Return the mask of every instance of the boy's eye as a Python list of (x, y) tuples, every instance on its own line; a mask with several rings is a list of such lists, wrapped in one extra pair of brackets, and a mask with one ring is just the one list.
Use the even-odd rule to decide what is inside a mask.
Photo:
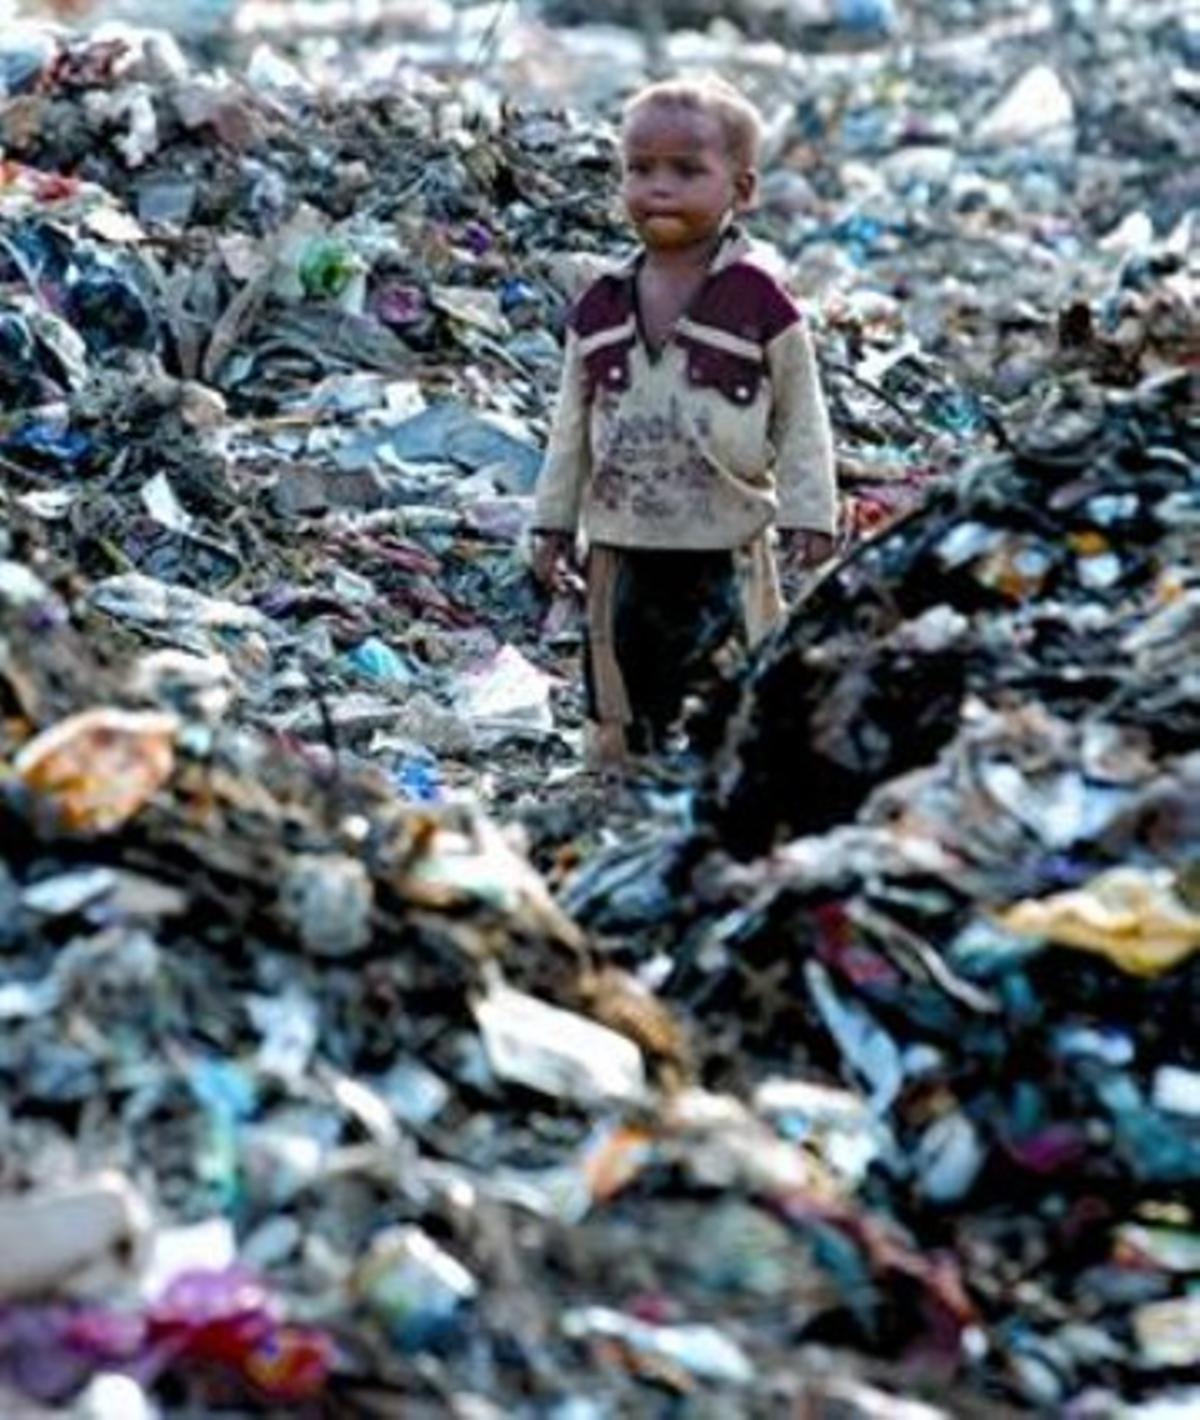
[(650, 171), (650, 165), (644, 160), (633, 160), (626, 163), (626, 171), (638, 175), (644, 175)]

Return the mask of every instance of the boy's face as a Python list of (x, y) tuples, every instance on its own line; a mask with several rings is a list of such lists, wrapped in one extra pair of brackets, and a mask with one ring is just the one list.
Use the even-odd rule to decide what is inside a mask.
[(737, 166), (730, 152), (721, 122), (711, 114), (679, 106), (652, 103), (634, 113), (624, 133), (622, 195), (631, 220), (647, 248), (660, 250), (680, 250), (708, 243), (720, 228), (728, 213), (745, 209), (754, 198), (755, 172)]

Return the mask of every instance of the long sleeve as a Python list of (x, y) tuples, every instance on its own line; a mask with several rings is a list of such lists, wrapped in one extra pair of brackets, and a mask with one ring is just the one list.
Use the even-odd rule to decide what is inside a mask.
[(591, 467), (589, 428), (589, 409), (584, 390), (584, 369), (577, 335), (569, 330), (559, 394), (545, 459), (537, 484), (532, 526), (534, 530), (574, 532), (578, 526), (583, 492)]
[(835, 464), (832, 431), (812, 342), (806, 325), (800, 320), (776, 337), (767, 348), (773, 403), (770, 435), (775, 450), (778, 497), (777, 526), (788, 529), (804, 529), (832, 534), (836, 530), (837, 508)]

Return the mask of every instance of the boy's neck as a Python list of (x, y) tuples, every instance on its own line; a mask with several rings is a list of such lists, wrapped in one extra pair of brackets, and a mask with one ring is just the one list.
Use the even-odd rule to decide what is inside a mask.
[(645, 248), (645, 264), (664, 276), (680, 278), (693, 276), (707, 272), (729, 229), (723, 226), (705, 243), (680, 249), (661, 249)]

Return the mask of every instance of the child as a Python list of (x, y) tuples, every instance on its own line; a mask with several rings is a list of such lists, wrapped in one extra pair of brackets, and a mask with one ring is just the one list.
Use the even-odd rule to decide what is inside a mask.
[(830, 427), (809, 338), (796, 304), (760, 263), (733, 221), (755, 201), (761, 122), (753, 106), (721, 80), (656, 84), (636, 95), (624, 113), (622, 198), (642, 246), (632, 263), (588, 287), (570, 315), (559, 405), (535, 502), (532, 570), (548, 586), (566, 576), (581, 524), (588, 540), (585, 681), (599, 759), (610, 763), (663, 749), (689, 694), (714, 675), (714, 655), (739, 628), (754, 643), (783, 614), (771, 529), (778, 526), (784, 556), (793, 566), (814, 566), (831, 553), (836, 500)]

